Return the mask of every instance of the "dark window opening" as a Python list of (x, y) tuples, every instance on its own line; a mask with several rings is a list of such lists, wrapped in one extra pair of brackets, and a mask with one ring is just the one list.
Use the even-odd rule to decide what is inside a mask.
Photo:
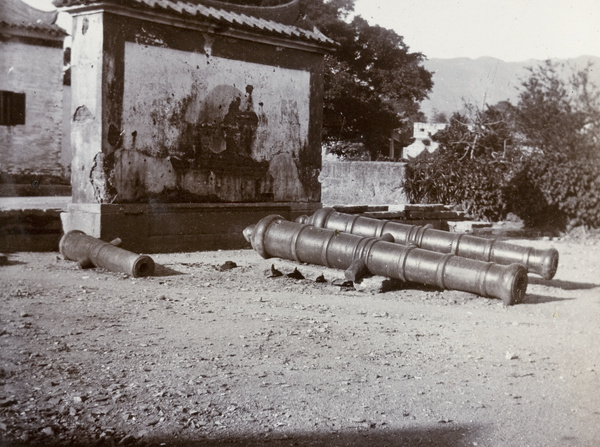
[(8, 126), (25, 125), (25, 114), (26, 106), (25, 93), (19, 93), (7, 91), (0, 91), (0, 125)]

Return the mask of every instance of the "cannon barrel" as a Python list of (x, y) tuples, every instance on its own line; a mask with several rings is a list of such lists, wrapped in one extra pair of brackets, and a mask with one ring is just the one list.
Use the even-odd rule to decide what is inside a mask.
[(152, 258), (146, 255), (140, 255), (121, 248), (117, 246), (113, 243), (109, 243), (88, 235), (79, 230), (73, 230), (66, 233), (61, 239), (59, 245), (60, 252), (65, 259), (78, 262), (80, 268), (85, 268), (91, 265), (113, 271), (125, 273), (135, 277), (150, 276), (154, 274), (155, 264)]
[(265, 258), (276, 257), (341, 269), (350, 269), (358, 262), (363, 262), (370, 273), (404, 281), (475, 293), (483, 296), (499, 298), (508, 306), (521, 301), (525, 294), (528, 283), (527, 272), (524, 266), (519, 264), (503, 265), (420, 249), (413, 246), (407, 246), (371, 237), (364, 237), (285, 220), (282, 216), (272, 215), (264, 218), (255, 225), (248, 227), (244, 230), (244, 235), (258, 253)]
[(346, 214), (337, 212), (332, 208), (323, 208), (318, 210), (311, 216), (301, 216), (296, 220), (300, 223), (306, 223), (319, 227), (369, 237), (379, 237), (387, 233), (391, 234), (397, 244), (414, 245), (422, 249), (445, 253), (451, 253), (462, 257), (506, 265), (517, 263), (524, 265), (529, 272), (537, 274), (546, 279), (552, 279), (557, 271), (559, 256), (558, 252), (555, 248), (541, 249), (513, 244), (495, 239), (490, 239), (464, 234), (453, 233), (424, 226), (409, 225), (391, 221)]

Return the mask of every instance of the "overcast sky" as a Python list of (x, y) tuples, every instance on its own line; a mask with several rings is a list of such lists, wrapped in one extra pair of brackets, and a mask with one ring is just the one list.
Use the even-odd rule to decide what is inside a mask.
[[(530, 59), (569, 58), (584, 55), (600, 56), (600, 0), (355, 0), (356, 12), (373, 24), (377, 24), (394, 30), (403, 37), (412, 52), (420, 52), (429, 58), (477, 57), (490, 56), (509, 61), (521, 61)], [(25, 0), (30, 3), (46, 9), (52, 8), (51, 0)]]
[(569, 58), (584, 55), (600, 56), (600, 0), (355, 0), (355, 11), (373, 25), (377, 24), (394, 30), (403, 37), (411, 51), (424, 53), (428, 58), (478, 57), (490, 56), (509, 61), (521, 61), (530, 59)]

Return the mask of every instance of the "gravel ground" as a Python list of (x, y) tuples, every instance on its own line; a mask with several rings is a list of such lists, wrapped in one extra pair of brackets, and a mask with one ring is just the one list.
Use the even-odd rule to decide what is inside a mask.
[[(398, 283), (379, 291), (387, 283), (376, 277), (355, 288), (336, 285), (344, 272), (277, 259), (263, 259), (251, 250), (153, 255), (158, 268), (154, 277), (138, 278), (99, 269), (82, 270), (56, 253), (15, 253), (0, 270), (0, 446), (40, 445), (109, 446), (267, 445), (402, 446), (600, 446), (600, 258), (598, 237), (512, 242), (559, 249), (560, 261), (557, 277), (548, 281), (531, 275), (524, 303), (505, 308), (501, 301), (462, 292), (409, 287)], [(285, 276), (296, 268), (306, 277), (300, 280)], [(272, 264), (284, 275), (270, 278)], [(322, 274), (326, 282), (315, 281)]]

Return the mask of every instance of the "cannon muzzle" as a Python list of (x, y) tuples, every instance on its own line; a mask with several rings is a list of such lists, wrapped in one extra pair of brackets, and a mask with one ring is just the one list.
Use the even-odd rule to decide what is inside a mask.
[(146, 255), (140, 255), (121, 248), (115, 245), (115, 243), (109, 243), (88, 235), (79, 230), (73, 230), (66, 233), (61, 239), (59, 245), (60, 252), (65, 259), (78, 262), (79, 266), (83, 268), (94, 266), (117, 272), (125, 273), (135, 277), (139, 277), (150, 276), (154, 274), (155, 264), (152, 258)]
[(552, 279), (557, 271), (559, 258), (558, 252), (555, 248), (541, 249), (513, 244), (495, 239), (490, 239), (464, 234), (458, 234), (426, 227), (404, 224), (387, 220), (383, 220), (336, 212), (333, 208), (323, 208), (318, 210), (311, 216), (300, 216), (297, 221), (319, 227), (358, 235), (366, 237), (380, 237), (384, 234), (388, 233), (392, 235), (397, 244), (414, 245), (420, 248), (437, 252), (454, 254), (462, 257), (505, 265), (516, 263), (524, 265), (529, 272), (537, 274), (546, 279)]
[(483, 296), (499, 298), (508, 306), (521, 301), (525, 294), (528, 282), (526, 267), (519, 264), (501, 265), (422, 249), (412, 246), (407, 246), (388, 241), (383, 238), (365, 237), (285, 220), (282, 216), (272, 215), (264, 218), (255, 225), (246, 228), (243, 233), (255, 250), (264, 258), (276, 257), (347, 270), (353, 270), (358, 263), (362, 263), (371, 274), (447, 289), (451, 289), (475, 293)]

